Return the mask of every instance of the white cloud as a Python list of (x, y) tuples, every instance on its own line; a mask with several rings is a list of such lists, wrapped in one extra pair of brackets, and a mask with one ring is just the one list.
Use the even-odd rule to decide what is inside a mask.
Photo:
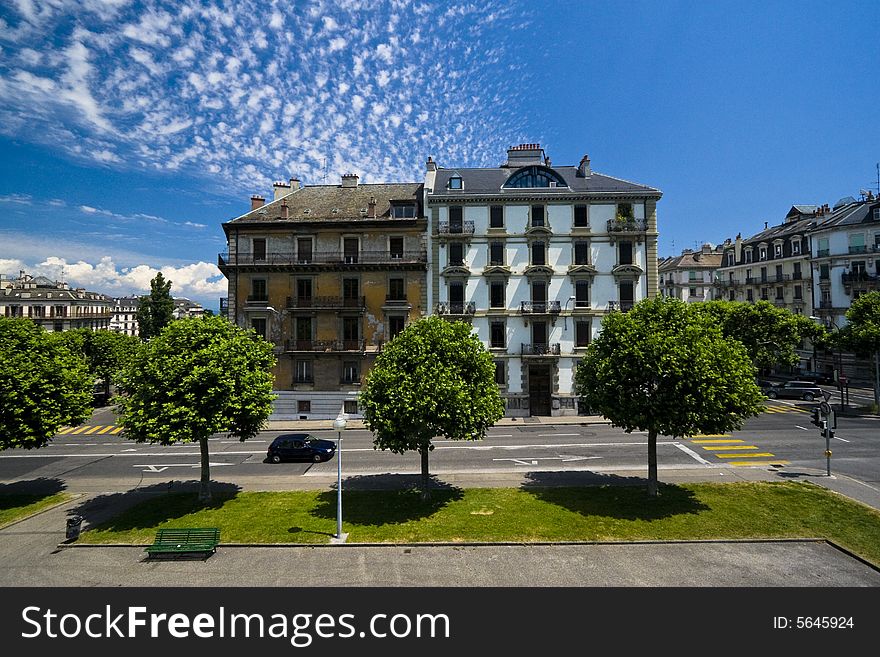
[(393, 62), (393, 56), (391, 47), (387, 44), (381, 44), (376, 47), (376, 53), (379, 58), (390, 64)]
[(344, 49), (347, 45), (347, 40), (343, 37), (339, 36), (332, 39), (329, 43), (329, 52), (331, 53), (339, 51)]
[(32, 205), (33, 201), (32, 197), (27, 194), (22, 194), (15, 193), (7, 195), (0, 196), (0, 203), (10, 203), (24, 205)]

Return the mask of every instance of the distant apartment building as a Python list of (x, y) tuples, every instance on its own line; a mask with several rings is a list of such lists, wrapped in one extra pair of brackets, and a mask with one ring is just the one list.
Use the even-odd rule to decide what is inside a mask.
[[(830, 329), (835, 331), (847, 323), (845, 314), (854, 299), (867, 292), (880, 290), (880, 201), (870, 191), (859, 200), (849, 196), (840, 200), (833, 207), (823, 206), (820, 221), (810, 233), (813, 247), (812, 270), (812, 293), (815, 300), (814, 314)], [(873, 377), (872, 363), (863, 361), (848, 353), (823, 353), (818, 354), (817, 370), (829, 373), (836, 372), (851, 378), (869, 380)]]
[(189, 299), (180, 297), (182, 298), (174, 298), (174, 302), (173, 319), (196, 318), (204, 316), (205, 310), (203, 306)]
[(117, 297), (113, 298), (113, 302), (112, 315), (109, 327), (112, 331), (126, 335), (139, 336), (139, 329), (137, 319), (137, 314), (140, 297), (136, 296), (128, 296), (126, 297)]
[(109, 297), (100, 293), (87, 291), (81, 288), (71, 289), (67, 283), (54, 281), (42, 276), (35, 277), (20, 271), (18, 279), (3, 279), (0, 291), (0, 314), (6, 317), (21, 317), (30, 319), (49, 331), (55, 332), (83, 328), (94, 330), (104, 330), (109, 329), (112, 312), (112, 302)]
[(660, 285), (660, 295), (678, 299), (687, 302), (698, 302), (712, 299), (716, 270), (721, 265), (723, 246), (714, 247), (709, 244), (703, 244), (699, 250), (684, 249), (680, 255), (663, 259), (658, 266)]
[(278, 358), (275, 374), (275, 417), (301, 419), (334, 418), (342, 411), (355, 418), (360, 415), (357, 398), (364, 377), (385, 343), (426, 312), (427, 222), (423, 212), (421, 182), (361, 184), (357, 175), (346, 174), (338, 185), (301, 186), (297, 179), (275, 184), (273, 200), (267, 204), (262, 196), (252, 196), (250, 212), (223, 224), (228, 249), (219, 255), (219, 267), (228, 280), (228, 296), (221, 301), (221, 313), (240, 326), (251, 328), (274, 344)]
[(575, 166), (554, 166), (539, 144), (524, 144), (508, 149), (506, 162), (493, 168), (441, 167), (429, 157), (425, 182), (425, 205), (428, 218), (428, 309), (451, 320), (468, 321), (495, 359), (495, 376), (509, 416), (575, 415), (579, 410), (573, 386), (574, 371), (607, 314), (614, 310), (628, 311), (637, 301), (658, 294), (656, 205), (662, 193), (654, 188), (595, 172), (587, 155)]

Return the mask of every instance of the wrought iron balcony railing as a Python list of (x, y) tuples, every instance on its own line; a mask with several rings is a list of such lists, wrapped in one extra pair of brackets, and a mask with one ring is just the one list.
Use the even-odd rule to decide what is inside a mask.
[(364, 264), (423, 264), (427, 262), (427, 252), (423, 250), (411, 250), (409, 251), (361, 251), (356, 254), (346, 254), (342, 252), (325, 252), (317, 251), (307, 254), (281, 253), (267, 253), (263, 259), (255, 259), (252, 253), (240, 253), (236, 254), (220, 253), (218, 257), (219, 267), (242, 266), (298, 266), (321, 265), (335, 265), (342, 266)]
[(557, 314), (561, 312), (561, 303), (557, 300), (552, 300), (548, 301), (521, 301), (521, 313), (526, 314)]
[(521, 343), (521, 355), (526, 356), (556, 356), (560, 355), (560, 343)]
[(436, 311), (438, 315), (473, 315), (476, 310), (475, 304), (473, 302), (465, 303), (460, 303), (438, 302)]
[(608, 301), (609, 310), (619, 310), (622, 312), (626, 312), (632, 309), (635, 304), (635, 301)]
[(647, 224), (645, 220), (639, 219), (627, 219), (623, 220), (617, 219), (607, 220), (607, 232), (644, 232), (647, 228)]
[(360, 351), (365, 351), (366, 347), (366, 341), (362, 339), (360, 340), (335, 340), (327, 341), (290, 339), (285, 341), (285, 351), (327, 352)]
[(441, 235), (453, 235), (458, 234), (469, 235), (475, 233), (475, 226), (473, 220), (465, 220), (461, 222), (455, 222), (443, 221), (439, 222), (438, 228)]
[(287, 308), (300, 310), (305, 309), (311, 309), (315, 310), (328, 309), (334, 310), (339, 309), (361, 309), (365, 308), (365, 296), (353, 297), (327, 296), (313, 296), (311, 297), (287, 297)]

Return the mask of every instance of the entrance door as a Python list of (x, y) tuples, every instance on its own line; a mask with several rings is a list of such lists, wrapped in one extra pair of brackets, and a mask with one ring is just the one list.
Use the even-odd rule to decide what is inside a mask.
[(552, 394), (551, 365), (541, 365), (531, 364), (528, 369), (529, 377), (530, 415), (535, 416), (551, 416), (551, 398)]

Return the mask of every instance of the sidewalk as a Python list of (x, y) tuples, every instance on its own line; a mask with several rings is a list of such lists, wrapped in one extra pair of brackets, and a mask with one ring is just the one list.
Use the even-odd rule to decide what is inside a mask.
[[(575, 416), (502, 418), (492, 426), (496, 427), (541, 425), (550, 426), (578, 425), (585, 426), (595, 424), (610, 424), (610, 421), (602, 416), (594, 415)], [(305, 431), (321, 429), (333, 429), (334, 420), (330, 419), (321, 420), (271, 419), (267, 423), (266, 430), (273, 431)], [(365, 429), (364, 419), (348, 419), (346, 429)]]

